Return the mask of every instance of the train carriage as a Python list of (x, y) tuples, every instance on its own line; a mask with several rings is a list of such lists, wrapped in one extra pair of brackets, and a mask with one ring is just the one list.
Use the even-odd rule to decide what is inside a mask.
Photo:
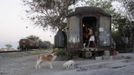
[[(66, 40), (67, 42), (66, 47), (69, 55), (72, 56), (76, 54), (80, 55), (80, 56), (88, 58), (92, 56), (104, 55), (103, 54), (105, 50), (110, 50), (111, 46), (111, 15), (107, 13), (103, 10), (101, 8), (95, 7), (79, 7), (75, 9), (75, 11), (69, 14), (68, 13), (67, 19), (68, 23), (67, 21), (67, 27), (66, 34), (67, 40)], [(94, 36), (94, 43), (90, 43), (91, 44), (96, 44), (94, 45), (90, 45), (89, 47), (89, 44), (85, 47), (84, 43), (85, 43), (84, 33), (85, 29), (85, 27), (90, 28), (92, 28), (92, 32)], [(89, 41), (87, 42), (89, 43)]]

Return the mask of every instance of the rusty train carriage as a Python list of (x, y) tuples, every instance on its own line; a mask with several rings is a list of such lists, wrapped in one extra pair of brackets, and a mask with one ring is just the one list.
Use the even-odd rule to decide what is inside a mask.
[[(67, 49), (69, 53), (70, 54), (72, 55), (84, 53), (84, 55), (87, 55), (89, 52), (91, 53), (91, 51), (94, 56), (97, 51), (99, 56), (99, 53), (103, 54), (104, 50), (110, 50), (111, 44), (111, 16), (105, 12), (105, 11), (100, 8), (94, 7), (79, 7), (75, 9), (75, 12), (73, 12), (69, 14), (68, 14), (67, 18), (68, 22), (67, 27), (68, 25), (68, 28), (66, 32), (67, 36)], [(83, 24), (87, 24), (92, 27), (94, 32), (95, 38), (96, 47), (94, 48), (90, 48), (90, 47), (84, 50), (82, 49), (84, 48), (83, 45)], [(93, 53), (94, 51), (94, 55)], [(85, 54), (86, 52), (87, 54)], [(89, 56), (85, 56), (87, 57)]]

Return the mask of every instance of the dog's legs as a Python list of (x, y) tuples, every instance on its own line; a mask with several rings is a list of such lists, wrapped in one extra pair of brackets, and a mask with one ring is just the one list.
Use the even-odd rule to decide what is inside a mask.
[(37, 59), (37, 62), (35, 67), (37, 68), (35, 69), (40, 68), (40, 65), (42, 61), (40, 58), (38, 61)]
[(49, 62), (50, 68), (50, 69), (54, 69), (53, 68), (52, 62)]
[(69, 65), (67, 65), (66, 67), (67, 71), (69, 69)]

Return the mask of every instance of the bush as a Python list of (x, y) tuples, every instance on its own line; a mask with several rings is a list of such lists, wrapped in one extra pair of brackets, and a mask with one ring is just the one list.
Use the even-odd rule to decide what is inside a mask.
[(65, 49), (61, 48), (55, 48), (54, 50), (57, 54), (59, 56), (66, 56), (66, 53)]

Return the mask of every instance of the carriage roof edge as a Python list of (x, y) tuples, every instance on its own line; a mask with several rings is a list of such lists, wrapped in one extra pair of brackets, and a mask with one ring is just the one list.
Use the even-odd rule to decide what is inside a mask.
[(103, 15), (109, 17), (111, 17), (111, 15), (105, 12), (102, 8), (98, 7), (89, 7), (85, 6), (87, 7), (77, 7), (74, 12), (69, 13), (67, 16), (67, 17), (76, 16), (88, 14), (98, 14)]

